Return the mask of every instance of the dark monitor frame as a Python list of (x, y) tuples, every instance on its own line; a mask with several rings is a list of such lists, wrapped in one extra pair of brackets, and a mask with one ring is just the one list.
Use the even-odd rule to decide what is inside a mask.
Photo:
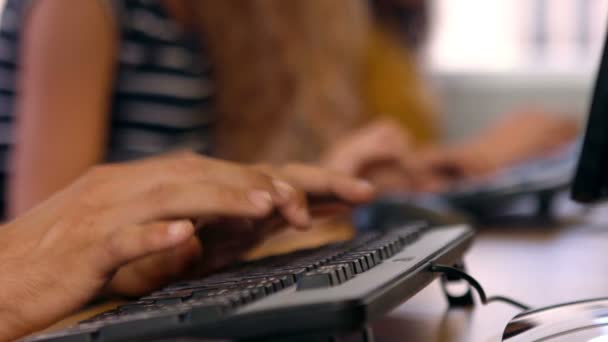
[(608, 35), (606, 35), (600, 66), (597, 74), (594, 91), (590, 108), (586, 131), (574, 181), (572, 187), (572, 198), (580, 202), (592, 203), (608, 199)]

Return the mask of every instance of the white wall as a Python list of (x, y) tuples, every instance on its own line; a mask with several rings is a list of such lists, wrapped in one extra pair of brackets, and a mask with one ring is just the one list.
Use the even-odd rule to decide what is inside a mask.
[(439, 107), (443, 115), (443, 129), (448, 140), (459, 140), (478, 131), (507, 113), (528, 106), (534, 106), (546, 109), (558, 115), (571, 115), (583, 121), (586, 117), (588, 105), (591, 95), (594, 77), (592, 73), (581, 74), (531, 73), (441, 73), (435, 74), (433, 78), (440, 101)]
[[(529, 0), (432, 0), (433, 15), (432, 19), (433, 25), (428, 47), (423, 59), (425, 67), (436, 85), (441, 110), (444, 114), (444, 129), (449, 139), (459, 139), (479, 130), (505, 113), (525, 106), (534, 105), (549, 109), (557, 113), (577, 116), (584, 120), (604, 39), (608, 7), (608, 0), (543, 0)], [(546, 40), (540, 49), (537, 39), (540, 26)], [(585, 40), (581, 39), (581, 27), (589, 31)], [(539, 17), (546, 17), (543, 25)], [(544, 11), (537, 11), (539, 4)]]

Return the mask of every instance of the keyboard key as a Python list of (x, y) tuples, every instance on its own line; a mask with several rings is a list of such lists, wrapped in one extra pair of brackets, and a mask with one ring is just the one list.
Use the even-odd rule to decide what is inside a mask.
[[(144, 330), (148, 333), (158, 332), (167, 330), (175, 326), (179, 323), (179, 319), (176, 314), (173, 316), (157, 317), (146, 319), (140, 319), (123, 321), (113, 324), (104, 326), (100, 330), (100, 335), (102, 340), (113, 340), (120, 339), (124, 340), (131, 334), (141, 334)], [(137, 335), (130, 335), (134, 338)]]
[(212, 298), (208, 299), (205, 299), (191, 303), (192, 307), (190, 314), (192, 321), (204, 321), (213, 320), (218, 318), (228, 311), (233, 308), (233, 303), (229, 300), (225, 298)]
[[(368, 259), (367, 255), (363, 254), (354, 253), (350, 253), (345, 256), (348, 258), (352, 258), (350, 259), (358, 260), (364, 272), (368, 270), (373, 267), (374, 267), (373, 260), (370, 256)], [(370, 262), (371, 260), (372, 264), (370, 265), (369, 261)]]
[(351, 269), (353, 270), (355, 274), (359, 274), (365, 272), (367, 269), (366, 264), (364, 268), (364, 266), (360, 259), (358, 258), (341, 258), (336, 261), (336, 263), (345, 263), (351, 265)]
[(180, 298), (163, 298), (154, 301), (154, 304), (161, 306), (172, 305), (182, 303), (182, 299)]
[(363, 250), (360, 252), (370, 254), (375, 265), (379, 264), (383, 261), (382, 260), (381, 254), (379, 249), (375, 249), (371, 250)]
[(128, 304), (120, 306), (116, 309), (122, 313), (130, 313), (128, 314), (134, 313), (145, 312), (157, 310), (159, 306), (155, 304), (141, 304), (137, 305), (133, 304)]
[(328, 266), (330, 265), (322, 267), (317, 271), (324, 272), (324, 271), (331, 272), (335, 272), (336, 275), (338, 279), (338, 284), (344, 283), (344, 282), (348, 280), (346, 276), (346, 271), (345, 271), (343, 266), (334, 265)]
[(318, 270), (307, 273), (298, 281), (297, 290), (303, 290), (321, 288), (334, 286), (340, 284), (340, 280), (337, 273), (335, 269), (329, 270)]
[(144, 297), (141, 298), (140, 301), (154, 301), (162, 299), (182, 298), (186, 298), (191, 296), (193, 291), (192, 289), (187, 289), (189, 290), (169, 291), (158, 291), (153, 293), (148, 296)]
[(276, 278), (281, 282), (282, 288), (286, 288), (291, 286), (295, 284), (296, 278), (294, 275), (290, 274), (278, 274), (273, 278)]
[(344, 279), (346, 279), (342, 282), (352, 279), (355, 275), (354, 269), (352, 264), (344, 263), (335, 263), (329, 265), (335, 267), (338, 269), (344, 274)]

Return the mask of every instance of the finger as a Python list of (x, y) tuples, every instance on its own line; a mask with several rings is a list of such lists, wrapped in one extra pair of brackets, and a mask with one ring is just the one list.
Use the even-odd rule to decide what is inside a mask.
[(365, 202), (371, 200), (375, 195), (375, 188), (367, 181), (351, 177), (337, 172), (331, 171), (316, 167), (298, 164), (292, 164), (282, 168), (283, 177), (296, 187), (301, 189), (312, 195), (335, 195), (340, 199), (356, 203)]
[(407, 133), (401, 128), (399, 124), (392, 120), (379, 120), (359, 130), (346, 139), (336, 150), (329, 154), (325, 164), (334, 170), (342, 172), (349, 175), (358, 175), (359, 171), (370, 163), (386, 161), (396, 161), (400, 160), (402, 156), (409, 152), (411, 144)]
[(375, 162), (386, 161), (399, 160), (402, 148), (387, 144), (383, 141), (382, 143), (370, 141), (360, 141), (351, 144), (346, 150), (340, 152), (337, 156), (334, 156), (326, 166), (331, 169), (352, 176), (358, 175), (361, 169), (365, 168), (365, 166)]
[(279, 195), (285, 200), (280, 207), (280, 211), (288, 223), (298, 228), (306, 228), (310, 226), (311, 220), (307, 198), (305, 189), (295, 188), (285, 180), (281, 179), (282, 173), (272, 166), (260, 164), (252, 167), (255, 169), (271, 177), (273, 185)]
[(363, 170), (362, 175), (365, 179), (370, 181), (377, 189), (383, 193), (393, 193), (398, 192), (411, 191), (416, 189), (411, 179), (402, 168), (394, 163), (377, 163)]
[(280, 211), (288, 223), (297, 228), (304, 229), (310, 227), (311, 221), (306, 193), (303, 191), (293, 187), (283, 180), (275, 179), (273, 182), (276, 188), (287, 200), (284, 204), (280, 206)]
[(153, 186), (160, 183), (183, 183), (206, 182), (238, 188), (263, 190), (269, 192), (275, 202), (280, 203), (285, 200), (273, 189), (271, 177), (265, 174), (239, 164), (227, 161), (205, 157), (188, 151), (182, 151), (143, 161), (133, 163), (134, 174), (138, 172), (146, 175), (138, 188)]
[[(273, 179), (271, 175), (251, 167), (244, 167), (243, 165), (223, 160), (206, 158), (198, 155), (193, 156), (186, 154), (186, 158), (191, 159), (192, 166), (190, 169), (198, 173), (201, 180), (212, 182), (216, 184), (221, 184), (237, 188), (250, 189), (254, 189), (266, 191), (270, 194), (276, 204), (282, 205), (290, 199), (277, 192), (273, 184)], [(207, 172), (200, 172), (214, 169), (214, 173), (210, 174)]]
[(104, 220), (108, 222), (122, 222), (134, 224), (156, 220), (198, 217), (229, 217), (258, 218), (268, 215), (276, 205), (268, 191), (252, 190), (245, 190), (224, 185), (208, 183), (195, 183), (193, 184), (161, 184), (142, 192), (126, 203), (122, 203), (108, 210)]
[[(396, 184), (410, 184), (406, 187), (410, 189), (416, 186), (423, 174), (423, 165), (419, 160), (412, 150), (410, 141), (401, 128), (390, 122), (380, 126), (380, 134), (376, 135), (376, 140), (374, 144), (370, 144), (360, 152), (369, 155), (366, 161), (367, 165), (372, 165), (377, 164), (388, 165), (392, 164), (399, 169), (400, 176)], [(401, 188), (396, 190), (402, 190), (405, 188)]]
[(404, 179), (404, 183), (409, 183), (409, 188), (416, 188), (425, 182), (427, 175), (425, 167), (420, 161), (411, 154), (407, 153), (409, 154), (399, 156), (398, 163), (402, 173)]
[(127, 263), (146, 256), (173, 248), (185, 242), (189, 239), (194, 236), (194, 227), (191, 221), (187, 220), (170, 222), (160, 222), (124, 227), (115, 231), (109, 235), (106, 241), (102, 241), (100, 246), (101, 250), (105, 252), (105, 271), (110, 272)]
[(273, 181), (273, 175), (268, 172), (264, 172), (260, 169), (256, 167), (244, 167), (238, 164), (226, 161), (218, 160), (206, 161), (206, 163), (212, 163), (218, 172), (214, 172), (212, 178), (206, 178), (207, 181), (236, 188), (249, 189), (254, 189), (266, 191), (270, 194), (275, 204), (281, 205), (286, 203), (290, 198), (277, 190)]

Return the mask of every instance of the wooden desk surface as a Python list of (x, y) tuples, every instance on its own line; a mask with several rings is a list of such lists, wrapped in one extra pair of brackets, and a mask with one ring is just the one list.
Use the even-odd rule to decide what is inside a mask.
[[(608, 226), (604, 228), (591, 227), (497, 229), (480, 231), (472, 248), (465, 259), (469, 273), (478, 279), (489, 295), (499, 294), (509, 296), (535, 307), (594, 297), (608, 296), (608, 235)], [(372, 324), (377, 341), (459, 341), (476, 342), (499, 341), (506, 322), (519, 311), (503, 303), (494, 303), (484, 307), (477, 306), (469, 310), (457, 309), (449, 310), (438, 283), (435, 282), (381, 320)], [(348, 236), (348, 228), (338, 228), (340, 237)], [(277, 241), (286, 241), (290, 236), (282, 236)], [(80, 319), (93, 312), (86, 312), (76, 318)], [(269, 245), (263, 249), (273, 250)]]

